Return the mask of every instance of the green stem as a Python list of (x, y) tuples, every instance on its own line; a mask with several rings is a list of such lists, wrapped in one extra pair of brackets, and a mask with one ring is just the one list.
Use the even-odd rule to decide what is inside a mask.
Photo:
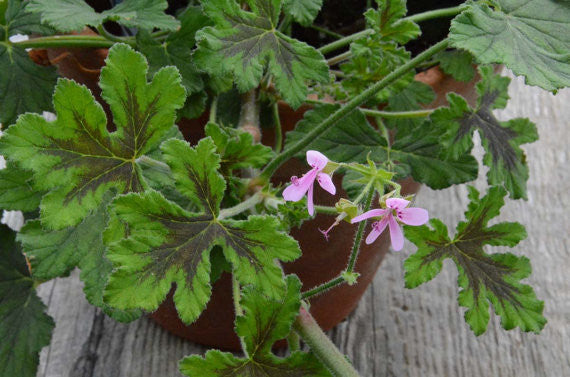
[(289, 347), (289, 351), (292, 353), (300, 350), (300, 338), (298, 334), (293, 330), (292, 330), (287, 338), (288, 345)]
[(321, 47), (317, 50), (323, 54), (326, 54), (330, 52), (344, 47), (348, 45), (354, 41), (359, 39), (370, 34), (374, 34), (374, 30), (370, 29), (366, 29), (364, 30), (345, 37)]
[(309, 27), (326, 35), (339, 39), (343, 38), (343, 35), (337, 33), (322, 27), (315, 25), (310, 25)]
[(352, 53), (350, 50), (338, 55), (333, 57), (327, 60), (327, 64), (330, 66), (334, 66), (335, 65), (343, 62), (347, 60), (351, 57)]
[[(361, 221), (359, 224), (356, 235), (354, 241), (353, 246), (349, 260), (346, 270), (347, 273), (353, 272), (360, 249), (360, 245), (361, 243), (362, 237), (367, 221)], [(372, 201), (375, 191), (372, 186), (368, 191), (368, 196), (367, 196), (364, 208), (364, 213), (370, 209)]]
[(217, 107), (218, 97), (216, 96), (215, 95), (212, 99), (210, 107), (209, 122), (214, 123), (216, 123), (217, 113)]
[(13, 45), (24, 48), (109, 48), (113, 46), (115, 42), (108, 40), (101, 36), (68, 35), (64, 35), (62, 36), (52, 36), (35, 38), (19, 42), (12, 42)]
[(232, 294), (236, 316), (242, 316), (244, 315), (243, 310), (240, 303), (240, 287), (239, 282), (236, 277), (235, 273), (232, 273)]
[(300, 312), (293, 325), (294, 330), (298, 332), (303, 339), (309, 346), (318, 359), (332, 372), (333, 376), (340, 377), (359, 377), (359, 374), (345, 357), (332, 342), (319, 326), (315, 320), (305, 308), (301, 307)]
[(246, 200), (235, 206), (221, 210), (217, 218), (219, 220), (232, 217), (245, 211), (253, 207), (259, 203), (263, 200), (263, 195), (261, 192), (257, 192)]
[(134, 46), (134, 42), (127, 42), (127, 41), (108, 32), (103, 25), (99, 25), (97, 28), (98, 33), (103, 37), (108, 40), (111, 41), (118, 43), (128, 43)]
[(319, 213), (330, 215), (337, 215), (338, 213), (336, 207), (323, 206), (319, 205), (315, 205), (314, 207), (316, 212)]
[(345, 281), (343, 277), (339, 276), (329, 281), (311, 289), (302, 293), (301, 297), (302, 299), (306, 299), (311, 297), (322, 293), (336, 286), (341, 284)]
[(154, 159), (148, 156), (144, 155), (142, 155), (136, 159), (136, 162), (162, 171), (168, 173), (170, 173), (170, 166), (165, 163)]
[(275, 101), (272, 106), (273, 114), (275, 125), (275, 131), (274, 129), (275, 135), (274, 150), (276, 153), (280, 153), (282, 149), (282, 127), (280, 119), (279, 108), (278, 102), (276, 101)]
[(369, 109), (361, 108), (360, 110), (366, 115), (371, 116), (375, 116), (380, 117), (386, 119), (409, 118), (420, 118), (427, 117), (434, 111), (433, 109), (406, 111), (393, 112), (389, 111), (384, 111)]
[(432, 10), (428, 11), (409, 16), (403, 19), (408, 20), (415, 22), (422, 22), (430, 19), (448, 17), (454, 16), (462, 12), (466, 7), (465, 3), (459, 6)]
[(322, 135), (360, 105), (364, 103), (374, 96), (377, 92), (383, 89), (395, 81), (408, 71), (412, 69), (418, 64), (428, 59), (437, 53), (445, 49), (449, 43), (447, 38), (424, 51), (406, 63), (397, 68), (380, 81), (374, 84), (364, 91), (355, 97), (316, 126), (300, 140), (290, 147), (286, 149), (274, 158), (264, 169), (260, 177), (263, 181), (268, 181), (269, 177), (286, 161), (306, 147), (317, 138)]
[[(428, 11), (420, 13), (403, 18), (403, 20), (409, 20), (415, 22), (420, 22), (435, 18), (454, 16), (462, 12), (465, 8), (465, 3), (459, 6)], [(375, 33), (374, 29), (366, 29), (364, 30), (342, 38), (319, 48), (318, 51), (324, 54), (326, 54), (332, 51), (342, 48), (359, 39), (367, 35)]]

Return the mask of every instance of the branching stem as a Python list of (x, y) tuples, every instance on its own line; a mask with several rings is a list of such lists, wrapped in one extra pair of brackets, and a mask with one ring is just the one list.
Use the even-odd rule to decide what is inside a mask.
[(257, 192), (246, 200), (235, 206), (221, 210), (217, 218), (219, 220), (232, 217), (243, 212), (252, 208), (259, 203), (264, 199), (262, 192)]
[(383, 89), (398, 79), (403, 74), (412, 69), (418, 64), (428, 59), (437, 53), (445, 49), (449, 44), (449, 40), (445, 39), (419, 54), (417, 56), (393, 71), (380, 81), (374, 84), (360, 94), (355, 97), (316, 126), (301, 139), (275, 157), (265, 168), (260, 175), (260, 179), (266, 182), (281, 165), (306, 147), (317, 138), (322, 135), (341, 120), (347, 116), (352, 111), (370, 99), (379, 91)]

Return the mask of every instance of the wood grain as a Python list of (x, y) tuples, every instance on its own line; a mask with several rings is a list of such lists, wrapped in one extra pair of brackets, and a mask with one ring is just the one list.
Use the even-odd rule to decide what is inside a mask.
[[(512, 99), (506, 110), (497, 113), (501, 118), (528, 117), (538, 124), (540, 140), (525, 148), (529, 157), (530, 177), (528, 186), (529, 198), (527, 202), (509, 201), (500, 218), (506, 221), (519, 221), (526, 226), (529, 236), (513, 251), (531, 258), (534, 270), (528, 281), (534, 286), (539, 297), (546, 302), (545, 314), (549, 322), (541, 335), (521, 333), (517, 330), (507, 332), (501, 329), (497, 319), (493, 318), (486, 334), (475, 338), (463, 320), (463, 310), (457, 306), (457, 272), (451, 263), (445, 263), (443, 272), (433, 281), (413, 290), (403, 288), (402, 262), (415, 248), (408, 242), (402, 252), (389, 254), (356, 311), (344, 322), (330, 332), (332, 339), (351, 359), (363, 377), (390, 376), (470, 376), (533, 377), (538, 376), (561, 377), (570, 375), (570, 246), (568, 239), (570, 228), (570, 128), (570, 90), (564, 90), (555, 96), (536, 88), (525, 86), (521, 79), (515, 79), (509, 89)], [(177, 362), (185, 355), (205, 352), (204, 348), (172, 336), (145, 317), (129, 324), (116, 323), (88, 304), (82, 294), (78, 274), (74, 273), (70, 278), (55, 280), (40, 287), (40, 292), (57, 324), (51, 344), (42, 351), (38, 377), (178, 377)], [(435, 192), (424, 187), (418, 196), (417, 203), (453, 227), (462, 217), (467, 203), (465, 186)], [(484, 169), (474, 186), (485, 190)]]

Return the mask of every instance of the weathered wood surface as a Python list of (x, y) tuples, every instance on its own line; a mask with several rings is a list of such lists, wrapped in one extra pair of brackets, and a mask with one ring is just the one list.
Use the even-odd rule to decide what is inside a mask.
[[(403, 252), (389, 254), (358, 308), (348, 319), (331, 332), (331, 337), (352, 360), (363, 377), (384, 376), (472, 376), (530, 377), (541, 376), (557, 377), (570, 376), (570, 272), (570, 169), (570, 90), (563, 90), (556, 97), (539, 89), (526, 86), (518, 79), (511, 84), (510, 93), (514, 98), (500, 116), (504, 118), (519, 116), (528, 117), (539, 125), (540, 141), (525, 148), (530, 159), (529, 202), (509, 202), (500, 218), (508, 221), (520, 221), (526, 226), (529, 237), (514, 250), (531, 258), (534, 270), (529, 282), (536, 288), (538, 296), (546, 302), (545, 314), (549, 321), (541, 335), (526, 334), (516, 330), (507, 332), (501, 329), (497, 319), (492, 319), (489, 330), (483, 336), (475, 337), (464, 322), (462, 309), (458, 308), (455, 266), (446, 262), (442, 274), (433, 281), (414, 290), (403, 289), (402, 262), (415, 249), (408, 242)], [(89, 305), (83, 297), (79, 280), (75, 274), (69, 278), (55, 280), (40, 287), (40, 292), (57, 324), (51, 344), (42, 351), (38, 377), (162, 377), (179, 376), (176, 363), (185, 355), (204, 352), (204, 348), (172, 336), (145, 317), (127, 325), (114, 322)], [(465, 186), (442, 191), (422, 190), (417, 199), (417, 203), (453, 227), (462, 217), (467, 202)], [(481, 179), (475, 184), (480, 189), (485, 187)]]

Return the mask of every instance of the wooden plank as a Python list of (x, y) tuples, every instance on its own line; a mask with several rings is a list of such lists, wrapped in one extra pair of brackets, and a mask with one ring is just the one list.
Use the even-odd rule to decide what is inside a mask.
[[(507, 109), (498, 114), (505, 119), (519, 116), (528, 117), (538, 124), (541, 140), (525, 148), (530, 158), (529, 202), (509, 201), (500, 218), (506, 221), (519, 221), (526, 226), (529, 236), (514, 251), (531, 259), (535, 271), (529, 281), (536, 289), (538, 296), (546, 301), (545, 314), (549, 322), (541, 335), (524, 334), (517, 330), (505, 332), (494, 318), (487, 333), (479, 337), (473, 336), (463, 319), (463, 310), (457, 306), (456, 270), (451, 263), (446, 263), (440, 277), (414, 290), (403, 289), (402, 262), (415, 249), (408, 242), (403, 252), (389, 254), (356, 311), (343, 323), (330, 332), (332, 339), (351, 358), (363, 377), (390, 376), (570, 376), (570, 249), (568, 238), (570, 227), (570, 171), (567, 166), (570, 162), (570, 132), (567, 128), (570, 117), (570, 90), (564, 90), (554, 96), (539, 89), (525, 86), (521, 79), (516, 79), (510, 86), (511, 101)], [(82, 294), (78, 274), (74, 273), (70, 278), (56, 280), (40, 287), (40, 294), (49, 307), (49, 312), (57, 322), (51, 345), (42, 351), (38, 377), (162, 377), (179, 376), (176, 363), (185, 355), (204, 352), (205, 348), (173, 337), (145, 317), (128, 325), (116, 323), (88, 304)], [(465, 186), (439, 192), (423, 188), (417, 199), (418, 204), (453, 227), (461, 219), (467, 202)], [(475, 185), (480, 189), (485, 189), (484, 170)]]

